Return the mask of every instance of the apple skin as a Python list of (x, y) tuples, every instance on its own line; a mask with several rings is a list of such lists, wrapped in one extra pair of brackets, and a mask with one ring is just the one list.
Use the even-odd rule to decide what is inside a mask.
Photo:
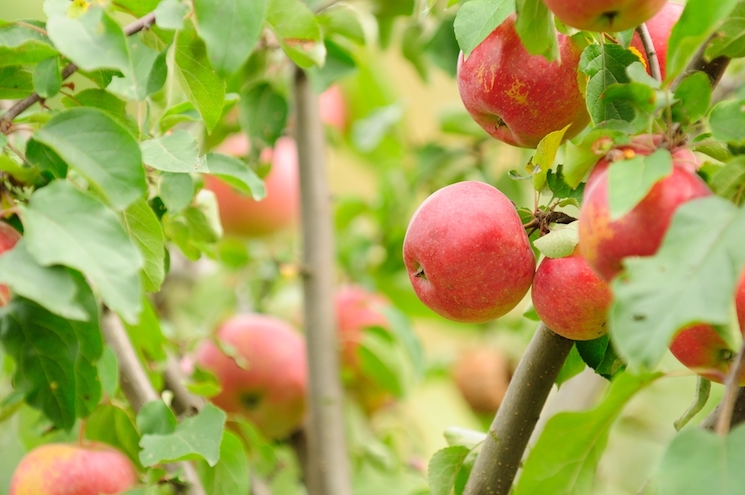
[(305, 417), (308, 374), (306, 362), (306, 348), (303, 336), (284, 321), (272, 316), (257, 314), (241, 314), (232, 317), (221, 324), (216, 333), (216, 338), (226, 347), (234, 350), (240, 364), (234, 358), (227, 355), (211, 340), (202, 341), (195, 354), (195, 361), (202, 368), (214, 373), (222, 388), (221, 392), (210, 400), (219, 407), (230, 413), (240, 413), (252, 421), (267, 438), (276, 439), (284, 438), (299, 428)]
[(492, 414), (497, 411), (503, 400), (510, 382), (511, 372), (509, 361), (499, 349), (492, 347), (483, 347), (464, 350), (451, 368), (451, 375), (462, 396), (472, 409), (477, 413)]
[[(205, 187), (214, 192), (218, 203), (222, 225), (226, 235), (244, 238), (264, 236), (292, 226), (297, 220), (299, 212), (299, 182), (297, 149), (294, 139), (287, 137), (280, 137), (269, 157), (262, 153), (262, 158), (271, 159), (271, 170), (264, 179), (267, 195), (262, 201), (255, 201), (250, 196), (239, 193), (226, 183), (211, 175), (205, 175)], [(245, 156), (249, 150), (248, 140), (244, 133), (227, 138), (216, 150), (235, 156)]]
[(450, 320), (468, 323), (482, 323), (502, 316), (515, 307), (528, 291), (535, 271), (535, 258), (521, 221), (513, 204), (504, 194), (492, 186), (481, 182), (465, 181), (452, 184), (436, 191), (423, 202), (412, 216), (403, 242), (403, 257), (410, 281), (419, 299), (438, 314)]
[[(611, 220), (610, 215), (608, 192), (608, 178), (609, 172), (607, 165), (590, 177), (586, 186), (578, 224), (580, 244), (582, 255), (599, 275), (610, 282), (622, 269), (622, 260), (629, 256), (651, 256), (657, 251), (678, 207), (689, 200), (713, 194), (705, 182), (690, 170), (690, 162), (679, 163), (678, 158), (673, 158), (673, 172), (655, 184), (644, 199), (625, 215), (617, 220)], [(645, 150), (640, 154), (648, 154)]]
[(565, 24), (580, 30), (604, 32), (616, 32), (634, 28), (653, 17), (663, 6), (667, 0), (543, 0), (545, 4), (554, 14), (560, 20)]
[[(21, 238), (21, 234), (19, 232), (6, 222), (0, 221), (0, 254), (12, 249)], [(0, 306), (4, 306), (9, 303), (11, 296), (8, 286), (4, 285), (0, 285)]]
[[(710, 324), (695, 324), (685, 328), (677, 333), (669, 347), (671, 352), (681, 363), (701, 376), (717, 383), (724, 383), (734, 359), (738, 351), (732, 349)], [(738, 322), (741, 333), (745, 338), (745, 271), (741, 276), (734, 297)], [(745, 386), (745, 369), (743, 369), (739, 378), (739, 386)]]
[(573, 253), (563, 258), (544, 258), (539, 265), (533, 281), (531, 293), (534, 309), (543, 322), (557, 334), (572, 340), (591, 340), (606, 334), (608, 330), (606, 324), (608, 311), (612, 302), (612, 293), (608, 283), (597, 275), (580, 253), (580, 248), (576, 247)]
[(117, 494), (122, 493), (134, 487), (138, 482), (137, 471), (130, 459), (124, 454), (110, 446), (98, 443), (87, 443), (83, 446), (74, 444), (51, 443), (37, 447), (26, 454), (17, 467), (11, 479), (9, 495), (84, 495)]
[[(667, 2), (658, 13), (646, 22), (646, 25), (656, 52), (660, 67), (662, 79), (664, 80), (666, 76), (666, 64), (669, 38), (674, 25), (677, 23), (684, 9), (683, 5), (672, 2)], [(639, 34), (635, 32), (631, 40), (630, 46), (636, 49), (642, 56), (648, 73), (651, 73), (647, 56)]]
[(473, 119), (493, 137), (511, 145), (530, 148), (535, 148), (544, 136), (571, 124), (564, 137), (568, 140), (585, 128), (590, 119), (579, 83), (578, 67), (582, 48), (565, 35), (559, 34), (560, 61), (549, 62), (542, 56), (529, 54), (523, 45), (514, 27), (515, 15), (509, 17), (500, 25), (465, 59), (463, 53), (459, 55), (457, 76), (459, 92), (464, 105)]

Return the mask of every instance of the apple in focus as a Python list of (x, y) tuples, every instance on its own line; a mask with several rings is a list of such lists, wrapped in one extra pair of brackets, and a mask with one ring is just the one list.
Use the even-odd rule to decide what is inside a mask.
[(112, 447), (101, 443), (87, 443), (83, 445), (56, 443), (49, 443), (35, 448), (26, 454), (14, 471), (10, 484), (9, 495), (83, 495), (120, 494), (134, 487), (138, 482), (137, 472), (133, 463), (126, 455)]
[(306, 362), (306, 349), (304, 337), (286, 322), (276, 317), (259, 314), (241, 314), (232, 317), (222, 323), (217, 330), (215, 336), (220, 345), (212, 340), (204, 340), (195, 352), (195, 361), (200, 367), (213, 373), (222, 387), (221, 392), (210, 400), (219, 407), (230, 413), (239, 413), (247, 417), (268, 438), (274, 439), (285, 438), (299, 428), (305, 417), (308, 374)]
[(520, 218), (512, 202), (500, 191), (489, 184), (473, 181), (465, 181), (449, 185), (431, 194), (417, 209), (410, 220), (403, 243), (403, 257), (410, 281), (419, 299), (435, 312), (450, 320), (468, 323), (481, 323), (500, 317), (514, 308), (523, 298), (531, 285), (535, 269), (535, 257)]
[[(242, 194), (215, 176), (205, 175), (205, 187), (214, 192), (218, 203), (221, 220), (225, 234), (236, 237), (254, 237), (268, 235), (293, 225), (297, 220), (299, 212), (299, 182), (297, 149), (294, 139), (290, 137), (282, 137), (277, 140), (271, 153), (262, 153), (262, 159), (271, 160), (271, 169), (264, 179), (266, 197), (260, 201), (256, 201), (249, 196)], [(237, 134), (228, 137), (216, 150), (235, 156), (245, 156), (249, 150), (249, 143), (246, 134)]]
[(616, 32), (631, 29), (652, 18), (665, 4), (666, 0), (543, 0), (545, 4), (561, 22), (569, 26), (582, 30), (604, 32)]
[(530, 54), (523, 45), (515, 29), (515, 15), (509, 17), (481, 42), (465, 60), (463, 53), (459, 57), (457, 75), (459, 93), (466, 109), (474, 120), (493, 137), (511, 145), (534, 149), (546, 135), (571, 124), (564, 137), (568, 139), (578, 134), (590, 121), (582, 89), (579, 82), (584, 77), (577, 73), (582, 47), (563, 34), (559, 34), (560, 61), (548, 62), (543, 56)]

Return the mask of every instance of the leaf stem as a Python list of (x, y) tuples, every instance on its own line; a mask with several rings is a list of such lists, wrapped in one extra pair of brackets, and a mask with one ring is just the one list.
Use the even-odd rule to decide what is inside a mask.
[(652, 77), (659, 81), (662, 81), (660, 62), (650, 34), (645, 22), (636, 27), (636, 31), (639, 35), (646, 53)]

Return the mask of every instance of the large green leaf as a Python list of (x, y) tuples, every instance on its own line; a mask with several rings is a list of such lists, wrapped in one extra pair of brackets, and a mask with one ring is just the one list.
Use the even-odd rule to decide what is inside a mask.
[(713, 137), (719, 140), (734, 143), (739, 145), (745, 142), (745, 111), (742, 109), (745, 104), (745, 100), (725, 100), (716, 104), (710, 112), (709, 123), (712, 131)]
[(87, 439), (106, 443), (115, 447), (122, 451), (134, 462), (139, 464), (138, 452), (140, 436), (131, 417), (124, 409), (112, 404), (106, 404), (97, 408), (86, 421), (85, 428), (85, 435)]
[(197, 35), (192, 23), (187, 22), (184, 28), (178, 32), (176, 37), (174, 58), (176, 66), (176, 72), (182, 88), (188, 99), (199, 112), (209, 133), (213, 130), (222, 113), (223, 103), (225, 96), (225, 81), (217, 75), (208, 58), (205, 44)]
[(23, 65), (36, 63), (57, 55), (57, 51), (52, 45), (49, 39), (44, 33), (44, 23), (32, 20), (10, 22), (0, 21), (0, 66)]
[(0, 99), (19, 99), (24, 98), (34, 93), (32, 73), (26, 68), (19, 66), (10, 66), (8, 67), (0, 67)]
[(57, 114), (35, 133), (34, 139), (46, 145), (56, 152), (67, 164), (88, 179), (106, 198), (115, 208), (123, 208), (145, 195), (147, 188), (140, 150), (136, 139), (119, 123), (103, 111), (93, 108), (73, 108)]
[(129, 50), (128, 67), (124, 72), (125, 76), (121, 77), (115, 76), (107, 89), (122, 96), (127, 99), (144, 100), (149, 93), (148, 88), (148, 83), (153, 71), (154, 66), (159, 53), (143, 43), (138, 36), (133, 36), (127, 39), (127, 45)]
[(542, 0), (516, 0), (517, 20), (515, 26), (516, 30), (528, 52), (534, 55), (541, 55), (551, 62), (559, 57), (558, 39), (552, 15)]
[(463, 446), (457, 445), (444, 448), (435, 453), (430, 461), (428, 469), (428, 481), (432, 495), (449, 495), (452, 493), (458, 474), (463, 467), (464, 461), (472, 449)]
[(210, 467), (205, 461), (197, 461), (197, 468), (203, 485), (208, 494), (241, 494), (250, 492), (249, 479), (250, 468), (243, 444), (238, 436), (229, 431), (225, 431), (220, 446), (220, 459), (214, 467)]
[(161, 224), (153, 211), (145, 200), (138, 200), (123, 211), (122, 216), (123, 224), (130, 237), (138, 248), (144, 260), (144, 264), (142, 272), (144, 289), (148, 292), (158, 292), (165, 277), (165, 242)]
[(53, 16), (47, 22), (48, 35), (60, 52), (82, 69), (88, 71), (105, 68), (119, 70), (126, 74), (129, 70), (129, 59), (125, 36), (120, 26), (100, 7), (93, 5), (83, 15), (73, 18), (61, 15)]
[(7, 352), (16, 362), (13, 382), (15, 390), (23, 393), (27, 402), (32, 406), (43, 411), (55, 426), (64, 429), (72, 428), (76, 418), (88, 416), (94, 409), (101, 397), (101, 389), (95, 365), (96, 360), (101, 356), (103, 345), (98, 324), (98, 311), (96, 302), (91, 291), (81, 282), (78, 293), (78, 301), (92, 317), (88, 322), (68, 320), (53, 314), (35, 303), (22, 297), (14, 297), (3, 310), (0, 322), (0, 338)]
[(288, 103), (284, 96), (277, 91), (269, 83), (259, 83), (242, 92), (239, 104), (239, 116), (241, 125), (249, 135), (253, 145), (258, 148), (265, 147), (271, 147), (286, 127), (289, 110)]
[(105, 303), (129, 322), (136, 321), (141, 308), (139, 271), (142, 267), (142, 257), (121, 225), (115, 213), (98, 200), (78, 190), (69, 182), (58, 180), (45, 187), (34, 192), (28, 205), (22, 208), (27, 249), (36, 261), (43, 265), (63, 264), (78, 269), (92, 281)]
[(637, 156), (628, 160), (616, 161), (609, 166), (608, 193), (611, 218), (617, 220), (633, 209), (636, 205), (644, 199), (655, 184), (665, 177), (669, 176), (672, 171), (672, 157), (668, 150), (660, 149), (648, 156)]
[(463, 4), (458, 11), (454, 23), (455, 36), (461, 49), (466, 57), (499, 25), (515, 10), (515, 0), (472, 0)]
[(628, 103), (620, 102), (606, 103), (603, 98), (603, 94), (610, 84), (630, 82), (625, 69), (631, 64), (639, 61), (638, 57), (630, 51), (616, 44), (592, 44), (585, 48), (582, 54), (579, 69), (590, 78), (587, 85), (587, 103), (589, 112), (594, 123), (598, 123), (608, 120), (620, 120), (631, 121), (634, 117), (634, 110)]
[(625, 259), (626, 275), (613, 281), (614, 302), (609, 315), (612, 340), (619, 353), (631, 366), (652, 368), (664, 354), (675, 332), (692, 323), (703, 322), (722, 325), (728, 323), (733, 304), (732, 297), (745, 260), (745, 251), (742, 246), (745, 235), (745, 208), (738, 208), (724, 199), (714, 196), (690, 201), (679, 207), (660, 248), (654, 256)]
[(166, 341), (161, 328), (159, 319), (153, 304), (144, 293), (142, 299), (143, 308), (139, 320), (136, 324), (130, 324), (123, 322), (133, 346), (148, 359), (159, 361), (163, 361), (167, 358), (164, 348)]
[(198, 160), (198, 144), (195, 138), (187, 132), (183, 130), (178, 130), (170, 134), (145, 141), (140, 144), (144, 163), (156, 169), (166, 172), (173, 172), (190, 173), (196, 171)]
[(638, 376), (622, 373), (613, 382), (607, 396), (599, 406), (590, 411), (560, 413), (549, 419), (537, 443), (531, 450), (525, 463), (515, 491), (515, 495), (588, 495), (592, 493), (595, 475), (595, 471), (606, 446), (611, 427), (628, 401), (640, 390), (662, 375), (650, 374)]
[(52, 57), (41, 61), (35, 66), (32, 75), (35, 92), (42, 98), (50, 98), (60, 92), (62, 80), (58, 57)]
[(277, 37), (283, 49), (292, 60), (301, 67), (308, 68), (314, 65), (323, 66), (326, 52), (320, 27), (312, 11), (300, 0), (268, 0), (267, 7), (266, 19), (270, 27)]
[(221, 76), (228, 76), (236, 72), (247, 59), (254, 47), (261, 33), (268, 0), (194, 0), (194, 7), (197, 23), (197, 31), (206, 44), (208, 54), (213, 66)]
[(706, 55), (707, 59), (712, 59), (721, 56), (726, 56), (732, 58), (739, 58), (745, 56), (745, 2), (739, 1), (734, 9), (721, 25), (717, 31), (717, 35), (711, 41), (706, 51)]

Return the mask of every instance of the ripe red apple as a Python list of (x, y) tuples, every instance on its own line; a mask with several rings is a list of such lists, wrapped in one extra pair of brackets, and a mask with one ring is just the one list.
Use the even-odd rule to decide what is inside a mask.
[(500, 406), (508, 388), (511, 376), (511, 368), (508, 360), (499, 349), (492, 347), (480, 347), (466, 350), (462, 352), (453, 366), (451, 372), (453, 378), (464, 399), (475, 412), (489, 414), (493, 414)]
[[(677, 208), (687, 201), (712, 194), (706, 183), (690, 170), (690, 161), (681, 162), (678, 157), (673, 157), (673, 172), (655, 184), (643, 200), (629, 212), (619, 219), (611, 220), (608, 195), (608, 182), (609, 168), (605, 167), (592, 174), (585, 190), (583, 202), (579, 218), (579, 236), (582, 255), (598, 274), (609, 281), (622, 270), (622, 260), (629, 256), (649, 256), (654, 254), (659, 247)], [(636, 150), (635, 153), (644, 155), (649, 154), (648, 150)]]
[(214, 373), (222, 387), (221, 392), (211, 400), (227, 412), (244, 414), (267, 438), (283, 438), (299, 428), (305, 416), (307, 381), (306, 350), (303, 336), (282, 320), (271, 316), (258, 314), (240, 314), (232, 317), (221, 324), (216, 333), (220, 346), (211, 340), (203, 341), (196, 352), (196, 361), (199, 366)]
[(606, 320), (612, 300), (612, 293), (607, 282), (598, 276), (581, 254), (578, 245), (570, 256), (559, 258), (544, 258), (538, 267), (533, 281), (531, 293), (533, 304), (536, 312), (543, 322), (556, 333), (571, 340), (592, 340), (607, 333)]
[(515, 307), (523, 298), (531, 284), (535, 269), (535, 258), (521, 221), (512, 202), (500, 191), (488, 184), (472, 181), (466, 181), (449, 185), (430, 195), (419, 207), (411, 218), (404, 240), (403, 257), (414, 290), (423, 303), (445, 318), (460, 322), (481, 323), (500, 317)]
[(608, 32), (622, 31), (633, 28), (653, 17), (663, 6), (666, 0), (595, 0), (591, 1), (583, 0), (543, 0), (546, 5), (560, 21), (567, 25), (582, 30)]
[(122, 493), (134, 487), (138, 482), (137, 472), (132, 462), (126, 455), (110, 446), (98, 443), (88, 443), (84, 445), (51, 443), (37, 447), (25, 455), (15, 470), (10, 483), (9, 495), (84, 495), (117, 494)]
[[(12, 249), (21, 238), (20, 233), (8, 223), (0, 221), (0, 254)], [(5, 285), (0, 285), (0, 306), (7, 305), (11, 298), (10, 289)]]
[[(671, 352), (681, 363), (701, 376), (718, 383), (724, 383), (734, 359), (738, 351), (732, 349), (710, 324), (696, 324), (685, 328), (677, 333), (670, 346)], [(736, 289), (734, 298), (735, 302), (737, 317), (741, 333), (745, 336), (745, 273), (741, 278)], [(745, 368), (739, 376), (739, 386), (745, 386)]]
[(341, 132), (345, 130), (347, 122), (347, 112), (346, 105), (342, 91), (338, 84), (333, 84), (319, 95), (319, 103), (320, 117), (323, 122)]
[[(219, 208), (221, 221), (226, 235), (241, 237), (253, 237), (266, 235), (288, 227), (295, 223), (299, 210), (299, 186), (297, 149), (294, 139), (287, 137), (281, 137), (276, 142), (272, 153), (262, 157), (271, 161), (271, 170), (264, 179), (267, 194), (263, 200), (257, 201), (236, 191), (226, 183), (213, 176), (205, 175), (205, 186), (215, 193)], [(226, 139), (216, 150), (236, 156), (245, 156), (249, 150), (249, 143), (245, 134), (237, 134)]]
[[(674, 25), (677, 23), (685, 6), (672, 2), (667, 2), (658, 13), (646, 22), (646, 25), (656, 52), (660, 67), (662, 79), (666, 77), (666, 64), (669, 38)], [(632, 39), (630, 46), (637, 50), (642, 56), (647, 72), (651, 74), (648, 59), (639, 34), (635, 32)]]
[(466, 60), (461, 52), (458, 63), (458, 86), (461, 98), (466, 109), (475, 121), (496, 139), (515, 146), (535, 148), (544, 136), (572, 124), (565, 134), (567, 139), (579, 133), (590, 121), (583, 93), (579, 85), (578, 67), (582, 48), (565, 35), (559, 34), (560, 61), (549, 62), (542, 56), (529, 54), (523, 45), (514, 27), (515, 18), (511, 15), (475, 48)]

